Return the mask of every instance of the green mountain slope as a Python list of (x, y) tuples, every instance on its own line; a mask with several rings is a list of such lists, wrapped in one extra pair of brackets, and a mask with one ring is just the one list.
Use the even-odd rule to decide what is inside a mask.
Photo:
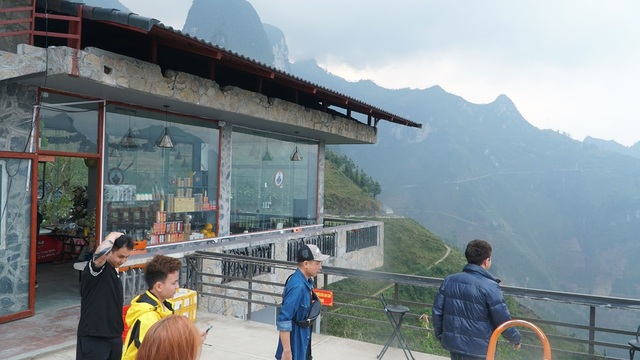
[[(456, 248), (445, 244), (440, 237), (413, 219), (394, 216), (374, 216), (361, 218), (384, 222), (384, 266), (380, 270), (393, 273), (408, 274), (441, 278), (460, 271), (466, 262), (463, 252)], [(387, 339), (389, 330), (383, 315), (378, 311), (379, 301), (365, 298), (354, 294), (366, 295), (374, 297), (383, 292), (389, 298), (393, 297), (393, 284), (382, 281), (358, 279), (345, 279), (329, 285), (329, 289), (340, 292), (341, 300), (354, 307), (336, 306), (330, 310), (339, 316), (326, 318), (328, 334), (337, 336), (381, 344)], [(325, 192), (335, 199), (355, 199), (359, 203), (366, 201), (377, 202), (364, 194), (358, 186), (340, 172), (331, 161), (327, 161), (325, 166), (331, 170), (325, 173)], [(424, 331), (425, 321), (415, 317), (407, 317), (405, 324), (414, 328), (405, 328), (404, 333), (411, 347), (415, 350), (432, 354), (447, 356), (448, 352), (443, 349), (430, 333)], [(430, 307), (437, 289), (409, 286), (399, 286), (399, 299), (419, 305), (410, 305), (412, 314), (430, 313)], [(534, 358), (539, 355), (539, 350), (530, 349), (514, 353), (506, 346), (502, 345), (497, 358), (510, 360)], [(536, 318), (535, 313), (512, 298), (506, 298), (507, 304), (514, 317)], [(578, 345), (559, 341), (554, 344), (557, 348), (585, 353), (585, 349)], [(559, 330), (548, 326), (544, 328), (547, 334), (560, 334)], [(534, 334), (525, 335), (527, 343), (538, 343)], [(336, 213), (335, 215), (353, 217), (351, 213)], [(380, 323), (373, 323), (355, 318), (371, 319)], [(558, 359), (574, 359), (559, 354)]]
[(380, 213), (380, 203), (368, 195), (341, 172), (337, 169), (336, 164), (326, 160), (325, 165), (325, 212), (329, 215), (368, 215)]

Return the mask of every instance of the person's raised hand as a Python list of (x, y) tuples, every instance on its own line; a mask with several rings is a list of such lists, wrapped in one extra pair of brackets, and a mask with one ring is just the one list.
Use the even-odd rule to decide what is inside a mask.
[(208, 333), (211, 329), (213, 327), (212, 325), (210, 326), (205, 330), (201, 331), (200, 335), (201, 335), (203, 343), (206, 339)]
[(123, 233), (117, 232), (110, 232), (105, 238), (96, 249), (94, 255), (93, 260), (96, 266), (101, 267), (106, 261), (107, 255), (111, 250), (116, 239), (123, 235)]

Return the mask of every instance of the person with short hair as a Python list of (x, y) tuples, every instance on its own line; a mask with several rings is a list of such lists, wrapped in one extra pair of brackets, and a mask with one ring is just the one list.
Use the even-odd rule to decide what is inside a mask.
[(147, 333), (151, 326), (161, 319), (174, 313), (173, 303), (170, 299), (174, 296), (179, 286), (179, 272), (182, 267), (182, 261), (179, 259), (162, 255), (155, 255), (152, 259), (147, 262), (144, 270), (145, 280), (149, 289), (144, 293), (139, 295), (133, 299), (129, 308), (126, 314), (126, 322), (129, 327), (124, 346), (125, 352), (122, 360), (132, 360), (136, 359), (136, 355)]
[(200, 358), (203, 341), (203, 336), (192, 322), (187, 317), (180, 315), (169, 315), (154, 323), (148, 330), (144, 340), (140, 348), (137, 352), (136, 360), (159, 360), (163, 359), (178, 360), (196, 360)]
[(118, 275), (118, 268), (126, 262), (132, 251), (134, 246), (132, 238), (118, 232), (110, 232), (97, 248), (93, 259), (88, 261), (83, 272), (80, 286), (81, 300), (81, 311), (77, 334), (76, 360), (120, 360), (122, 355), (122, 334), (124, 327), (122, 316), (123, 294), (123, 287)]
[[(500, 280), (491, 275), (488, 271), (492, 263), (491, 257), (492, 251), (491, 245), (483, 240), (472, 240), (466, 247), (465, 254), (468, 264), (464, 266), (462, 272), (447, 276), (439, 288), (432, 307), (432, 322), (435, 335), (443, 347), (449, 351), (452, 360), (470, 360), (485, 359), (487, 354), (489, 341), (495, 329), (504, 322), (511, 320), (511, 316), (503, 297), (499, 284)], [(512, 344), (515, 350), (520, 349), (521, 335), (515, 327), (511, 327), (501, 334)]]
[(311, 359), (311, 323), (304, 327), (297, 323), (304, 320), (312, 303), (313, 279), (322, 268), (322, 262), (328, 259), (329, 255), (322, 254), (319, 248), (312, 244), (304, 244), (299, 247), (297, 253), (298, 267), (285, 284), (281, 309), (277, 319), (276, 325), (279, 332), (279, 340), (275, 356), (279, 360), (307, 360)]

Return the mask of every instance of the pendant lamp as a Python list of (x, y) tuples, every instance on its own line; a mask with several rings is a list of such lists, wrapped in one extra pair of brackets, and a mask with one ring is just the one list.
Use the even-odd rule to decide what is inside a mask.
[(269, 151), (268, 145), (268, 141), (267, 139), (266, 146), (266, 150), (262, 157), (262, 161), (271, 161), (273, 160), (271, 155)]
[(109, 154), (110, 157), (119, 158), (121, 157), (121, 155), (119, 151), (118, 152), (117, 144), (113, 145), (112, 144)]
[(129, 115), (129, 127), (127, 133), (123, 137), (120, 142), (120, 147), (123, 149), (133, 149), (138, 148), (138, 144), (137, 144), (132, 132), (131, 125), (131, 112), (135, 113), (135, 111), (131, 110), (126, 110)]
[(254, 143), (248, 155), (257, 160), (259, 157), (259, 152), (255, 143)]
[(295, 149), (291, 155), (290, 158), (291, 161), (301, 161), (303, 158), (302, 154), (299, 151), (297, 145), (296, 145)]
[(174, 148), (176, 143), (175, 141), (172, 137), (169, 132), (168, 125), (168, 110), (169, 106), (165, 104), (165, 126), (163, 131), (156, 141), (156, 146), (163, 148)]

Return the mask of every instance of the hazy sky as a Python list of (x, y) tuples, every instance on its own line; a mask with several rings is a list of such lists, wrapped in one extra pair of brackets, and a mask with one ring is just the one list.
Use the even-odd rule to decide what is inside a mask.
[[(502, 93), (510, 97), (525, 118), (537, 128), (559, 130), (580, 141), (589, 135), (629, 146), (640, 140), (640, 71), (640, 0), (595, 1), (585, 0), (390, 0), (386, 1), (358, 0), (248, 0), (256, 10), (263, 22), (276, 26), (284, 32), (292, 61), (313, 58), (325, 69), (348, 80), (369, 79), (386, 88), (425, 88), (437, 85), (474, 103), (489, 103)], [(188, 0), (120, 0), (124, 5), (140, 15), (157, 18), (165, 24), (181, 30), (192, 2)], [(399, 109), (388, 109), (401, 115)]]

